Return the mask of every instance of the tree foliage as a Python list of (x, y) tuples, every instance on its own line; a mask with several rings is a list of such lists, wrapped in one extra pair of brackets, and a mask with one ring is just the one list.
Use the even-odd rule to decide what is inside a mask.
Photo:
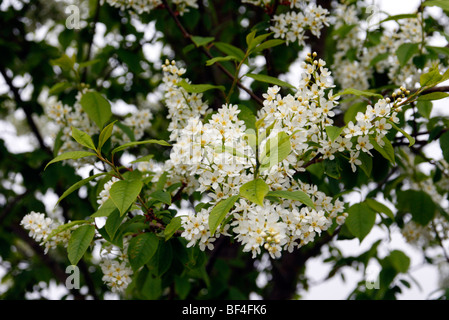
[[(365, 277), (351, 292), (349, 299), (394, 299), (416, 284), (411, 274), (411, 257), (397, 247), (386, 253), (378, 247), (390, 241), (388, 234), (400, 232), (404, 240), (419, 249), (425, 264), (440, 265), (443, 276), (449, 262), (448, 173), (449, 119), (435, 109), (448, 95), (449, 49), (433, 41), (436, 35), (449, 41), (447, 26), (449, 8), (445, 1), (425, 1), (412, 13), (391, 16), (377, 12), (367, 1), (280, 1), (276, 0), (194, 1), (141, 0), (37, 1), (17, 0), (1, 3), (0, 71), (3, 81), (0, 102), (1, 123), (29, 141), (25, 147), (3, 136), (0, 140), (0, 258), (4, 271), (1, 299), (45, 298), (44, 289), (54, 281), (68, 289), (63, 298), (106, 299), (113, 295), (123, 299), (247, 299), (256, 296), (266, 299), (298, 299), (312, 286), (305, 269), (310, 258), (321, 257), (330, 270), (327, 279), (344, 275), (343, 268), (359, 269), (364, 275), (374, 262), (381, 266), (376, 286), (370, 286)], [(339, 249), (339, 243), (352, 240), (361, 243), (378, 229), (385, 235), (362, 254), (347, 256)], [(81, 288), (68, 288), (66, 266), (76, 265), (81, 272)], [(433, 298), (445, 299), (449, 291), (444, 276)]]

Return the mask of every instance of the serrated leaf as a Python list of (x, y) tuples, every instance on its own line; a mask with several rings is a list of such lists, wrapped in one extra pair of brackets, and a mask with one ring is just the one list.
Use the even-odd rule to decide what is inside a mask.
[(423, 3), (421, 4), (424, 6), (437, 6), (446, 11), (449, 11), (449, 2), (448, 4), (447, 0), (433, 0), (431, 1), (426, 1)]
[(155, 254), (158, 247), (159, 241), (156, 235), (152, 233), (142, 233), (132, 238), (129, 242), (128, 249), (127, 253), (128, 253), (129, 262), (134, 272), (138, 270), (148, 262), (153, 256)]
[(217, 57), (210, 59), (206, 61), (206, 66), (210, 66), (218, 62), (234, 60), (235, 61), (239, 61), (237, 57), (227, 55), (229, 56), (221, 57)]
[(363, 203), (357, 203), (348, 208), (348, 215), (345, 221), (345, 224), (348, 228), (350, 232), (362, 242), (365, 237), (366, 237), (373, 227), (375, 222), (376, 214), (367, 204)]
[(259, 45), (260, 46), (255, 47), (252, 53), (257, 53), (270, 48), (284, 44), (287, 41), (280, 39), (272, 39), (267, 41), (266, 41)]
[(75, 160), (86, 157), (91, 156), (96, 156), (96, 154), (91, 152), (85, 151), (69, 151), (57, 156), (48, 163), (44, 169), (45, 170), (49, 165), (54, 163), (57, 162), (67, 160)]
[(402, 273), (406, 273), (408, 270), (410, 266), (410, 258), (403, 252), (399, 250), (393, 250), (388, 257), (396, 271)]
[(69, 240), (67, 250), (68, 254), (68, 258), (71, 264), (76, 265), (83, 256), (91, 244), (94, 238), (95, 234), (95, 226), (88, 224), (90, 225), (84, 225), (79, 227), (73, 231)]
[(112, 240), (114, 237), (116, 232), (120, 226), (122, 222), (124, 217), (122, 216), (117, 208), (111, 213), (108, 217), (105, 224), (105, 229), (108, 234)]
[(72, 87), (72, 84), (68, 82), (64, 81), (65, 82), (61, 82), (57, 83), (51, 87), (49, 91), (49, 95), (57, 95), (62, 92), (68, 88)]
[(161, 190), (157, 190), (155, 191), (149, 195), (152, 198), (164, 203), (168, 205), (171, 205), (171, 197), (170, 193)]
[(449, 93), (443, 92), (432, 92), (418, 97), (418, 101), (427, 101), (438, 100), (443, 99), (449, 97)]
[(121, 215), (127, 212), (127, 211), (136, 200), (137, 196), (139, 195), (143, 185), (142, 181), (136, 180), (120, 180), (113, 183), (110, 189), (110, 197), (111, 199), (119, 210)]
[(382, 140), (385, 144), (381, 147), (374, 138), (370, 138), (370, 142), (373, 146), (375, 150), (379, 152), (383, 157), (389, 161), (394, 165), (395, 163), (395, 154), (394, 149), (389, 139), (383, 136)]
[(196, 36), (192, 36), (191, 39), (193, 43), (194, 41), (195, 46), (198, 47), (204, 46), (210, 43), (216, 39), (213, 37), (206, 37)]
[(365, 198), (365, 203), (367, 203), (369, 207), (375, 211), (375, 212), (387, 214), (386, 215), (393, 220), (395, 219), (393, 212), (385, 205), (381, 203), (374, 199), (368, 198), (366, 200)]
[(113, 201), (109, 198), (110, 199), (107, 199), (97, 211), (90, 216), (92, 218), (103, 217), (107, 217), (115, 210), (117, 210), (117, 208)]
[(441, 82), (443, 78), (443, 77), (439, 72), (438, 67), (433, 67), (426, 73), (421, 75), (420, 78), (420, 83), (422, 87), (432, 87)]
[(263, 152), (260, 157), (261, 170), (267, 169), (277, 164), (282, 161), (290, 154), (291, 150), (291, 145), (290, 138), (285, 132), (281, 131), (275, 137), (271, 138), (267, 141)]
[(181, 226), (181, 217), (177, 216), (178, 217), (173, 217), (169, 223), (166, 227), (164, 231), (165, 240), (167, 241), (168, 240), (173, 236), (175, 232), (179, 230)]
[(58, 234), (70, 229), (78, 225), (91, 223), (87, 220), (76, 220), (61, 225), (52, 230), (52, 232), (46, 237), (44, 242), (46, 242), (50, 240), (50, 239)]
[(60, 197), (55, 205), (56, 207), (60, 202), (62, 200), (73, 192), (89, 182), (100, 176), (107, 174), (108, 173), (100, 173), (88, 177), (74, 184), (65, 191)]
[(415, 43), (403, 43), (403, 44), (399, 46), (395, 53), (401, 66), (404, 66), (412, 57), (414, 55), (419, 52), (419, 44)]
[(292, 200), (299, 201), (304, 204), (314, 209), (316, 209), (316, 208), (313, 202), (309, 196), (304, 192), (299, 190), (295, 191), (281, 190), (277, 191), (269, 191), (266, 196), (270, 196), (282, 198)]
[(391, 124), (393, 128), (397, 130), (403, 134), (409, 141), (409, 147), (413, 146), (415, 143), (415, 139), (412, 137), (406, 132), (402, 129), (398, 127), (395, 123), (389, 120), (386, 121)]
[(186, 90), (187, 92), (192, 93), (202, 93), (206, 91), (217, 89), (222, 91), (226, 90), (224, 86), (219, 86), (207, 84), (190, 84), (185, 81), (186, 80), (181, 80), (176, 84)]
[(263, 206), (263, 202), (265, 197), (269, 191), (269, 187), (268, 186), (262, 179), (258, 178), (258, 179), (253, 180), (246, 183), (240, 187), (239, 192), (240, 190), (240, 195), (248, 200), (261, 206)]
[(266, 75), (260, 74), (255, 74), (249, 73), (244, 76), (246, 76), (252, 78), (257, 81), (263, 82), (280, 86), (294, 89), (295, 87), (292, 85), (288, 83), (277, 78)]
[(330, 126), (326, 126), (325, 129), (328, 137), (330, 141), (333, 141), (340, 135), (344, 128), (342, 127)]
[(159, 140), (151, 139), (150, 140), (138, 141), (126, 143), (112, 150), (111, 153), (114, 154), (127, 148), (139, 145), (146, 144), (154, 143), (157, 144), (164, 146), (171, 146), (169, 143), (163, 140)]
[(363, 163), (359, 167), (363, 170), (367, 177), (370, 177), (371, 175), (373, 165), (373, 161), (371, 156), (364, 152), (361, 152), (360, 151), (358, 159)]
[(444, 159), (448, 162), (449, 162), (449, 131), (447, 131), (441, 135), (439, 139), (439, 144), (443, 154)]
[(213, 235), (218, 227), (229, 212), (232, 208), (239, 197), (239, 195), (235, 195), (228, 198), (224, 199), (217, 203), (211, 211), (209, 216), (209, 220), (208, 222), (211, 235)]
[(100, 133), (98, 143), (98, 148), (97, 146), (99, 153), (101, 150), (101, 149), (106, 141), (111, 137), (113, 129), (113, 127), (116, 121), (113, 122), (109, 124), (105, 127), (103, 129)]
[(362, 96), (375, 98), (382, 99), (383, 97), (382, 95), (370, 91), (354, 89), (355, 88), (348, 88), (344, 90), (335, 94), (334, 97), (336, 96), (343, 95), (349, 95)]
[(97, 126), (102, 129), (105, 123), (111, 118), (112, 114), (111, 110), (111, 106), (108, 100), (103, 97), (102, 95), (97, 92), (93, 91), (88, 91), (81, 97), (80, 103), (83, 109), (87, 114), (92, 121), (94, 121)]
[(214, 45), (216, 48), (226, 54), (226, 55), (238, 57), (236, 58), (240, 61), (241, 61), (245, 58), (245, 54), (241, 49), (234, 46), (230, 44), (222, 42), (215, 42)]
[(91, 137), (86, 133), (74, 127), (72, 127), (72, 137), (80, 144), (90, 149), (95, 150), (95, 146), (93, 141)]
[(433, 107), (433, 103), (429, 101), (420, 101), (418, 100), (416, 104), (418, 111), (422, 116), (428, 119), (430, 119), (430, 117)]
[(65, 54), (62, 55), (62, 56), (56, 59), (49, 60), (51, 61), (49, 62), (53, 65), (59, 66), (62, 69), (66, 71), (70, 71), (73, 70), (74, 64), (76, 62)]

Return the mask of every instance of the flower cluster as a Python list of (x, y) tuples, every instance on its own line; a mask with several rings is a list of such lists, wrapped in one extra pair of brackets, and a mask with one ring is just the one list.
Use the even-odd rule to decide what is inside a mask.
[(368, 90), (370, 81), (374, 77), (374, 72), (385, 73), (393, 84), (412, 88), (419, 82), (420, 75), (426, 72), (432, 66), (433, 61), (426, 61), (425, 65), (419, 68), (414, 63), (412, 58), (402, 65), (397, 56), (397, 49), (404, 44), (419, 44), (419, 54), (427, 54), (425, 46), (420, 44), (428, 36), (423, 36), (423, 17), (420, 12), (414, 17), (405, 18), (398, 20), (398, 27), (392, 30), (379, 28), (382, 32), (380, 39), (365, 47), (366, 30), (363, 29), (362, 17), (364, 8), (363, 3), (357, 2), (357, 4), (335, 3), (332, 14), (335, 19), (334, 29), (337, 31), (334, 37), (336, 41), (336, 47), (332, 69), (336, 80), (343, 88), (355, 88), (361, 90)]
[(29, 230), (29, 236), (39, 243), (45, 246), (45, 254), (51, 249), (56, 248), (59, 244), (67, 247), (71, 232), (70, 230), (66, 230), (58, 233), (53, 236), (49, 239), (46, 238), (62, 223), (60, 223), (42, 213), (32, 211), (28, 214), (23, 217), (20, 224), (22, 225), (25, 230)]
[(294, 5), (292, 1), (292, 7), (301, 8), (301, 12), (291, 11), (273, 16), (274, 25), (270, 28), (273, 33), (274, 31), (274, 37), (277, 38), (285, 39), (287, 44), (296, 42), (301, 46), (305, 45), (306, 36), (305, 33), (308, 29), (315, 37), (320, 37), (322, 28), (329, 25), (329, 11), (314, 3), (305, 4), (304, 2), (296, 1)]
[[(108, 4), (121, 10), (128, 10), (137, 14), (148, 13), (163, 4), (161, 0), (105, 0)], [(171, 0), (176, 5), (176, 9), (179, 13), (181, 15), (189, 11), (189, 8), (198, 8), (197, 0)], [(104, 0), (101, 1), (104, 3)]]
[(102, 280), (110, 287), (112, 292), (119, 293), (123, 292), (128, 286), (131, 283), (132, 279), (133, 270), (130, 266), (126, 252), (128, 247), (129, 243), (125, 237), (123, 245), (123, 249), (117, 247), (112, 245), (103, 248), (100, 254), (102, 258), (100, 265), (103, 275)]
[[(278, 86), (270, 87), (264, 97), (263, 107), (256, 115), (257, 129), (247, 128), (240, 116), (241, 111), (238, 106), (225, 104), (204, 123), (199, 113), (190, 118), (185, 118), (186, 125), (172, 138), (176, 138), (165, 170), (175, 177), (184, 177), (187, 186), (191, 181), (191, 190), (203, 192), (210, 200), (211, 206), (182, 217), (183, 235), (189, 242), (189, 246), (199, 243), (200, 249), (213, 248), (214, 242), (220, 234), (232, 236), (241, 243), (245, 251), (251, 251), (255, 256), (264, 248), (274, 257), (279, 257), (282, 250), (292, 250), (309, 242), (329, 228), (335, 219), (339, 223), (343, 223), (346, 215), (342, 201), (334, 200), (313, 186), (293, 178), (295, 172), (304, 171), (309, 161), (317, 158), (333, 160), (337, 153), (346, 156), (354, 171), (360, 163), (359, 153), (371, 154), (373, 138), (380, 146), (384, 143), (382, 139), (391, 127), (388, 121), (398, 122), (396, 115), (399, 110), (390, 103), (389, 99), (381, 99), (373, 106), (368, 106), (365, 113), (360, 112), (334, 140), (330, 139), (325, 128), (333, 124), (334, 111), (338, 104), (338, 95), (333, 95), (331, 75), (324, 62), (314, 54), (309, 56), (302, 65), (304, 72), (296, 93), (282, 96)], [(284, 190), (305, 192), (313, 201), (315, 208), (306, 207), (299, 201), (284, 199), (272, 203), (266, 199), (263, 207), (242, 198), (229, 214), (220, 230), (213, 234), (209, 231), (208, 218), (212, 209), (216, 203), (233, 195), (239, 195), (240, 186), (258, 177), (265, 181), (271, 191)], [(264, 158), (266, 145), (281, 134), (286, 134), (292, 149), (285, 158), (261, 167), (260, 160)]]
[[(80, 146), (72, 137), (72, 128), (74, 127), (92, 136), (100, 130), (98, 128), (83, 109), (80, 103), (83, 94), (88, 93), (88, 88), (78, 92), (73, 107), (58, 100), (53, 96), (49, 97), (44, 103), (45, 109), (45, 116), (56, 126), (51, 133), (53, 139), (60, 138), (60, 146), (58, 152), (59, 154), (70, 151), (75, 151), (79, 150)], [(142, 102), (143, 106), (125, 116), (122, 123), (133, 133), (135, 141), (141, 139), (147, 129), (151, 127), (153, 116), (152, 110)], [(130, 137), (122, 131), (120, 127), (114, 125), (111, 140), (112, 142), (118, 144), (126, 143), (131, 141)], [(76, 167), (86, 163), (86, 161), (91, 161), (84, 158), (79, 160), (66, 160)]]

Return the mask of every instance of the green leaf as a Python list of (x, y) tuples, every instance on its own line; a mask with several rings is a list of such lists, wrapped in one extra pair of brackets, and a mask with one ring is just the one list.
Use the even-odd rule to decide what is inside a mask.
[(56, 59), (50, 60), (50, 64), (58, 66), (65, 71), (69, 71), (73, 70), (74, 64), (76, 62), (65, 54), (62, 55), (62, 56)]
[(130, 206), (134, 203), (142, 188), (143, 184), (140, 180), (121, 180), (112, 184), (110, 191), (110, 195), (111, 199), (119, 210), (121, 215), (127, 212)]
[(238, 115), (238, 118), (244, 122), (247, 130), (250, 129), (255, 130), (256, 128), (256, 116), (252, 110), (244, 105), (239, 104), (238, 107), (240, 111)]
[(422, 116), (428, 119), (430, 119), (430, 117), (433, 107), (433, 103), (429, 101), (422, 101), (418, 100), (416, 104), (418, 111)]
[(448, 0), (434, 0), (430, 1), (426, 1), (421, 5), (426, 6), (437, 6), (446, 11), (449, 11), (449, 3), (446, 1)]
[(129, 242), (128, 249), (127, 253), (128, 253), (129, 262), (134, 272), (135, 272), (147, 263), (153, 256), (155, 254), (158, 247), (159, 241), (156, 235), (152, 233), (142, 233), (132, 238)]
[(239, 61), (243, 61), (245, 57), (245, 54), (241, 49), (234, 46), (230, 44), (222, 42), (215, 42), (214, 45), (217, 49), (221, 51), (227, 55), (231, 56), (235, 56)]
[(414, 55), (419, 52), (419, 44), (415, 43), (405, 43), (401, 45), (400, 45), (396, 51), (396, 55), (398, 59), (401, 66), (404, 66), (411, 58)]
[(224, 199), (217, 203), (211, 211), (209, 216), (209, 220), (208, 222), (211, 235), (213, 235), (218, 227), (229, 212), (232, 208), (239, 197), (239, 195), (235, 195), (228, 198)]
[(390, 16), (389, 17), (384, 19), (381, 21), (379, 22), (381, 23), (389, 21), (397, 21), (402, 19), (406, 19), (415, 18), (418, 16), (414, 13), (412, 14), (401, 14)]
[(195, 84), (197, 85), (187, 83), (185, 80), (182, 80), (177, 83), (180, 87), (184, 88), (187, 92), (192, 93), (202, 93), (209, 90), (217, 89), (222, 91), (226, 90), (224, 86), (219, 86), (207, 84)]
[(359, 167), (363, 170), (367, 177), (370, 177), (371, 175), (373, 165), (373, 161), (371, 156), (370, 156), (366, 153), (361, 151), (358, 158), (362, 163)]
[(342, 127), (330, 126), (326, 126), (325, 128), (327, 135), (330, 140), (330, 141), (334, 141), (341, 133), (344, 128)]
[(170, 242), (166, 242), (164, 243), (160, 242), (157, 251), (146, 265), (146, 266), (153, 275), (160, 277), (169, 270), (172, 262), (173, 256), (173, 250)]
[(114, 154), (119, 151), (121, 151), (127, 148), (132, 147), (138, 145), (154, 143), (157, 144), (164, 146), (171, 146), (169, 143), (163, 140), (159, 140), (149, 139), (151, 140), (138, 141), (126, 143), (112, 150), (111, 153)]
[(98, 151), (101, 152), (101, 149), (106, 141), (111, 137), (113, 129), (113, 127), (116, 121), (113, 122), (109, 124), (105, 127), (103, 129), (100, 133), (99, 137), (98, 146)]
[(444, 98), (449, 97), (449, 93), (443, 92), (433, 92), (428, 94), (422, 95), (418, 97), (418, 101), (426, 101), (439, 100)]
[(365, 203), (369, 205), (368, 206), (376, 212), (385, 214), (390, 218), (394, 220), (395, 217), (394, 216), (393, 212), (385, 205), (381, 203), (376, 200), (370, 198), (366, 198), (368, 199), (365, 199)]
[(108, 173), (100, 173), (88, 177), (74, 184), (63, 193), (60, 197), (55, 205), (56, 207), (60, 202), (62, 200), (73, 192), (89, 182), (100, 176), (107, 174)]
[(51, 87), (49, 91), (49, 95), (57, 95), (62, 92), (68, 88), (72, 87), (72, 84), (66, 81), (61, 82), (57, 83)]
[(92, 60), (84, 62), (79, 63), (78, 68), (79, 66), (79, 69), (85, 68), (91, 66), (100, 62), (101, 62), (101, 59), (96, 59)]
[(156, 190), (156, 191), (152, 193), (149, 195), (150, 197), (168, 205), (171, 205), (171, 197), (170, 193), (160, 190)]
[(432, 87), (441, 82), (443, 78), (444, 77), (440, 74), (437, 66), (433, 66), (427, 73), (421, 75), (420, 78), (420, 83), (422, 87)]
[(115, 210), (117, 210), (117, 208), (113, 201), (109, 197), (97, 211), (90, 216), (92, 218), (103, 217), (107, 217)]
[(84, 225), (79, 227), (73, 231), (68, 243), (67, 251), (69, 260), (72, 265), (76, 265), (83, 256), (93, 240), (95, 235), (95, 226), (88, 224), (90, 225)]
[(270, 196), (288, 199), (291, 200), (299, 201), (304, 204), (314, 209), (316, 209), (314, 203), (311, 199), (305, 192), (299, 190), (295, 191), (279, 190), (277, 191), (269, 191), (266, 196)]
[(261, 156), (260, 159), (261, 166), (261, 170), (267, 169), (274, 165), (275, 165), (282, 161), (290, 154), (291, 148), (290, 138), (284, 131), (280, 131), (277, 136), (269, 139), (266, 144), (264, 151)]
[(95, 146), (93, 141), (91, 137), (86, 133), (74, 127), (72, 127), (72, 137), (80, 144), (90, 149), (95, 150)]
[(395, 123), (389, 120), (386, 121), (391, 124), (393, 128), (397, 130), (403, 134), (409, 141), (409, 147), (413, 146), (415, 143), (415, 139), (412, 137), (406, 132), (402, 129), (398, 127)]
[(206, 66), (210, 66), (218, 62), (234, 60), (237, 61), (239, 61), (237, 57), (233, 56), (227, 56), (223, 57), (217, 57), (210, 59), (206, 61)]
[(91, 156), (96, 156), (96, 154), (91, 152), (85, 151), (68, 151), (70, 152), (66, 152), (56, 157), (49, 162), (44, 169), (45, 170), (50, 164), (61, 161), (68, 160), (75, 160), (86, 157)]
[(103, 97), (99, 92), (92, 91), (84, 93), (80, 101), (80, 103), (83, 109), (87, 114), (92, 121), (94, 121), (99, 128), (102, 129), (105, 123), (111, 118), (112, 114), (111, 110), (111, 106), (108, 100)]
[(348, 216), (345, 221), (345, 224), (348, 228), (350, 232), (362, 242), (365, 237), (366, 237), (373, 227), (375, 222), (376, 214), (367, 204), (363, 203), (357, 203), (348, 208)]
[(204, 46), (210, 43), (216, 39), (213, 37), (208, 37), (192, 36), (191, 39), (194, 43), (196, 47), (199, 47)]
[(292, 85), (288, 83), (277, 78), (266, 75), (260, 74), (255, 74), (249, 73), (244, 76), (246, 76), (252, 78), (257, 81), (263, 82), (280, 86), (284, 87), (293, 88), (293, 89), (296, 88)]
[(120, 226), (122, 222), (124, 217), (122, 216), (117, 208), (115, 208), (115, 209), (108, 217), (105, 224), (105, 229), (112, 240), (114, 237), (116, 232)]
[(449, 131), (447, 131), (441, 135), (439, 139), (439, 144), (443, 154), (444, 159), (448, 162), (449, 162)]
[(405, 253), (399, 250), (393, 250), (387, 258), (389, 259), (396, 271), (401, 273), (405, 273), (409, 270), (411, 260), (410, 259)]
[(52, 230), (52, 231), (46, 238), (44, 242), (46, 242), (50, 240), (50, 239), (58, 234), (70, 229), (78, 225), (86, 224), (91, 223), (87, 220), (76, 220), (61, 225)]
[(352, 88), (348, 88), (336, 94), (334, 96), (344, 95), (348, 95), (363, 96), (371, 98), (371, 97), (374, 98), (382, 99), (383, 97), (382, 95), (369, 91), (364, 91)]
[(382, 140), (385, 144), (381, 147), (374, 138), (370, 138), (370, 142), (373, 146), (375, 150), (379, 152), (383, 157), (389, 161), (394, 165), (395, 163), (395, 154), (394, 149), (389, 139), (383, 136)]
[(252, 50), (252, 53), (257, 53), (262, 51), (276, 46), (281, 45), (285, 43), (285, 40), (277, 39), (273, 39), (266, 41), (261, 44)]
[(262, 179), (258, 178), (259, 179), (256, 179), (246, 183), (240, 187), (239, 192), (240, 190), (240, 195), (248, 200), (261, 206), (263, 206), (263, 201), (265, 197), (269, 191), (269, 187), (268, 186)]
[(148, 154), (150, 155), (143, 156), (135, 160), (130, 162), (130, 163), (134, 164), (135, 163), (143, 162), (147, 162), (151, 160), (151, 159), (155, 157), (154, 156), (153, 154)]
[(168, 240), (173, 236), (175, 232), (179, 230), (181, 226), (181, 217), (177, 216), (175, 218), (174, 216), (166, 227), (164, 231), (165, 240), (167, 241)]
[(412, 220), (420, 225), (425, 226), (434, 218), (437, 208), (430, 195), (423, 191), (413, 190), (408, 190), (401, 192), (401, 201), (407, 203), (408, 209), (412, 216)]

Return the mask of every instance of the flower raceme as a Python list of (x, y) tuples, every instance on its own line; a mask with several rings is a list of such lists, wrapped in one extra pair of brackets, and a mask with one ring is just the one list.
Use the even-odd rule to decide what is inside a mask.
[[(236, 105), (225, 104), (205, 122), (203, 117), (207, 112), (199, 95), (194, 102), (179, 84), (184, 71), (177, 68), (175, 62), (167, 62), (164, 66), (168, 103), (170, 110), (187, 110), (179, 114), (172, 111), (173, 132), (173, 148), (164, 168), (175, 182), (179, 180), (190, 187), (191, 192), (199, 191), (209, 198), (211, 206), (182, 216), (183, 237), (188, 241), (188, 246), (198, 244), (202, 250), (213, 248), (213, 243), (220, 235), (231, 236), (241, 243), (244, 251), (251, 251), (255, 257), (264, 248), (274, 257), (279, 257), (284, 249), (290, 251), (311, 241), (331, 226), (335, 219), (341, 225), (345, 217), (343, 202), (335, 200), (318, 190), (316, 186), (304, 183), (294, 177), (295, 173), (304, 171), (311, 160), (334, 160), (337, 155), (346, 158), (353, 171), (363, 164), (361, 153), (371, 156), (375, 144), (383, 146), (386, 141), (384, 136), (392, 126), (389, 121), (397, 122), (397, 113), (401, 110), (388, 99), (379, 99), (374, 106), (369, 106), (364, 113), (360, 112), (343, 128), (333, 127), (333, 118), (338, 109), (338, 95), (333, 95), (331, 75), (324, 61), (314, 55), (308, 56), (302, 67), (304, 71), (299, 88), (293, 93), (282, 95), (278, 86), (270, 87), (264, 95), (263, 106), (252, 119)], [(219, 230), (210, 230), (209, 218), (214, 207), (221, 201), (240, 194), (242, 186), (260, 178), (271, 192), (282, 190), (305, 192), (311, 199), (315, 207), (307, 206), (296, 199), (280, 199), (276, 203), (266, 199), (261, 203), (256, 203), (243, 196), (227, 214)], [(186, 123), (181, 128), (178, 123)], [(184, 117), (187, 112), (191, 117)]]

